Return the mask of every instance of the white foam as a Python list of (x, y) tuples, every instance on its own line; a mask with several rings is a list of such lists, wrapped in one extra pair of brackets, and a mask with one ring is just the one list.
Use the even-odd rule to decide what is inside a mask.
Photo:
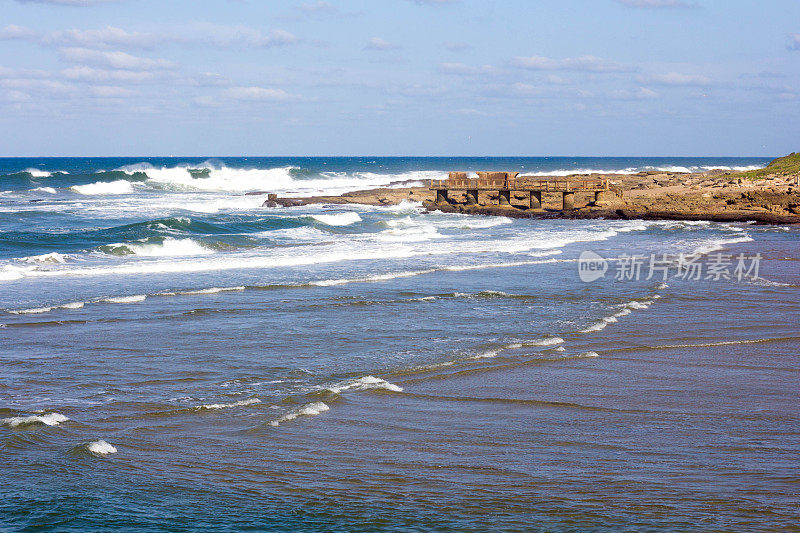
[(604, 329), (608, 326), (609, 322), (602, 320), (584, 329), (580, 330), (581, 333), (587, 333), (600, 331)]
[(40, 415), (25, 416), (7, 418), (0, 420), (4, 424), (12, 428), (24, 425), (39, 424), (50, 426), (56, 426), (69, 420), (69, 418), (56, 412)]
[(126, 180), (118, 180), (110, 182), (99, 182), (83, 185), (78, 185), (70, 187), (71, 190), (83, 195), (110, 195), (127, 194), (133, 192), (133, 184)]
[(552, 346), (564, 343), (565, 342), (563, 338), (555, 336), (551, 336), (524, 343), (524, 345), (529, 346)]
[(357, 212), (345, 212), (344, 213), (328, 214), (322, 214), (310, 215), (316, 220), (324, 224), (331, 226), (347, 226), (362, 221), (362, 219)]
[(401, 219), (387, 221), (386, 224), (390, 228), (375, 236), (376, 240), (384, 242), (419, 242), (441, 237), (438, 231), (437, 227), (424, 221), (416, 220), (409, 217)]
[(257, 237), (265, 238), (275, 240), (285, 240), (294, 243), (298, 241), (311, 242), (318, 242), (324, 239), (329, 239), (331, 236), (329, 232), (321, 230), (315, 227), (305, 226), (300, 227), (271, 230), (252, 234)]
[(29, 168), (24, 171), (25, 172), (29, 173), (32, 177), (37, 178), (49, 177), (53, 174), (51, 172), (38, 169), (34, 168)]
[(396, 392), (402, 392), (403, 388), (393, 384), (383, 379), (369, 375), (356, 379), (349, 380), (324, 388), (334, 394), (338, 394), (347, 390), (360, 391), (374, 389), (381, 389)]
[[(186, 191), (211, 191), (230, 192), (267, 191), (295, 196), (334, 195), (357, 190), (390, 186), (393, 182), (406, 181), (420, 181), (429, 179), (447, 177), (443, 171), (413, 171), (397, 174), (381, 174), (365, 172), (322, 172), (313, 177), (302, 177), (297, 175), (301, 169), (291, 166), (263, 169), (252, 169), (230, 168), (212, 161), (208, 161), (197, 165), (186, 165), (156, 168), (146, 163), (125, 166), (117, 169), (131, 175), (138, 172), (146, 173), (147, 179), (145, 184), (163, 189)], [(208, 173), (191, 175), (190, 169), (208, 169)]]
[(619, 318), (629, 315), (634, 310), (643, 310), (648, 308), (654, 303), (654, 299), (661, 298), (656, 294), (653, 299), (640, 301), (638, 300), (633, 300), (621, 305), (620, 311), (606, 317), (586, 328), (578, 331), (581, 333), (588, 333), (600, 331), (606, 328), (609, 324), (618, 322)]
[(576, 357), (581, 358), (593, 358), (600, 357), (598, 353), (593, 351), (589, 351), (580, 354)]
[(194, 256), (199, 255), (207, 255), (215, 252), (190, 239), (184, 239), (166, 238), (160, 243), (145, 243), (141, 244), (129, 243), (116, 243), (106, 247), (118, 253), (148, 257)]
[(46, 313), (52, 311), (56, 309), (79, 309), (84, 307), (85, 303), (83, 302), (71, 302), (69, 303), (47, 307), (32, 308), (13, 310), (8, 310), (9, 313), (14, 314), (37, 314)]
[(57, 193), (56, 189), (55, 189), (51, 187), (39, 187), (29, 190), (32, 192), (42, 192), (50, 194), (55, 194)]
[(214, 294), (222, 292), (231, 292), (242, 291), (246, 289), (246, 286), (238, 286), (234, 287), (214, 287), (210, 288), (193, 290), (170, 292), (166, 292), (158, 293), (159, 296), (191, 295), (197, 295)]
[(21, 279), (28, 273), (33, 271), (35, 269), (32, 267), (25, 268), (23, 267), (19, 267), (12, 265), (3, 265), (0, 269), (0, 280), (5, 281), (11, 281)]
[(385, 207), (381, 207), (382, 210), (397, 213), (399, 214), (404, 213), (417, 213), (424, 212), (424, 210), (422, 202), (415, 201), (404, 199), (399, 202), (399, 203), (391, 205)]
[(122, 304), (131, 303), (138, 303), (143, 301), (148, 297), (145, 295), (134, 295), (130, 296), (116, 297), (111, 297), (100, 300), (101, 302), (108, 303)]
[(474, 360), (493, 358), (500, 354), (501, 349), (496, 349), (494, 350), (490, 350), (470, 357), (467, 359)]
[(206, 404), (196, 407), (198, 409), (216, 410), (221, 409), (239, 407), (257, 404), (261, 404), (261, 400), (257, 398), (250, 398), (252, 399), (243, 400), (231, 403), (225, 404)]
[(55, 252), (34, 256), (30, 256), (17, 259), (19, 261), (27, 263), (42, 263), (61, 264), (66, 263), (67, 259), (66, 255)]
[(115, 447), (104, 440), (98, 440), (88, 443), (86, 446), (87, 450), (94, 455), (99, 456), (108, 456), (106, 455), (117, 453), (117, 449)]
[(726, 247), (726, 245), (753, 241), (753, 238), (748, 235), (742, 235), (744, 236), (725, 239), (717, 239), (705, 242), (700, 246), (693, 250), (690, 255), (699, 256), (708, 254), (722, 250)]
[(276, 427), (284, 422), (293, 420), (301, 416), (315, 416), (330, 409), (328, 405), (322, 402), (314, 402), (305, 405), (302, 407), (290, 412), (276, 420), (270, 422), (270, 425)]

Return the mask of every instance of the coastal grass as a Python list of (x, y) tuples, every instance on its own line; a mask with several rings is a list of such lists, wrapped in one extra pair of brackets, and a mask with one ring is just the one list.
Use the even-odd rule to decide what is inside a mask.
[(778, 158), (770, 162), (766, 167), (761, 169), (742, 172), (737, 175), (740, 177), (750, 179), (762, 179), (770, 175), (778, 175), (783, 176), (800, 174), (800, 153), (792, 153), (786, 156)]

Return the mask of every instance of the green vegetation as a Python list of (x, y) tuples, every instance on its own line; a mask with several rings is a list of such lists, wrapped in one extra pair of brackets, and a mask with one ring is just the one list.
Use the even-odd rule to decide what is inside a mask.
[(792, 154), (771, 161), (765, 168), (751, 171), (741, 172), (738, 176), (749, 179), (761, 179), (771, 174), (780, 175), (791, 175), (800, 174), (800, 153), (790, 153)]

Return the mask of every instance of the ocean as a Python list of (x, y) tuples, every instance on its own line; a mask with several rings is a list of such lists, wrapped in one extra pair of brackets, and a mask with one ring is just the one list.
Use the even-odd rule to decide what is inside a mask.
[(455, 531), (786, 530), (797, 529), (800, 440), (800, 232), (797, 227), (732, 223), (620, 220), (534, 220), (425, 212), (414, 200), (387, 207), (324, 205), (284, 208), (261, 208), (267, 193), (302, 196), (420, 183), (453, 170), (507, 170), (533, 174), (761, 168), (768, 158), (4, 158), (0, 167), (0, 530), (107, 531)]

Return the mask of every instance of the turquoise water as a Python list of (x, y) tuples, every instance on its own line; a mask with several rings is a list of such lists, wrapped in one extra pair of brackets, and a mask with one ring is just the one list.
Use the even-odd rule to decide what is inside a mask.
[[(98, 530), (340, 530), (421, 531), (678, 529), (683, 530), (792, 529), (797, 524), (797, 459), (800, 448), (800, 321), (798, 228), (697, 222), (525, 220), (425, 212), (413, 201), (387, 208), (355, 206), (260, 207), (265, 191), (298, 194), (335, 192), (435, 177), (450, 169), (523, 169), (528, 172), (588, 169), (626, 171), (655, 167), (749, 167), (765, 160), (367, 159), (221, 160), (0, 160), (0, 456), (3, 464), (0, 522), (6, 529)], [(762, 256), (758, 277), (726, 279), (614, 279), (622, 257), (696, 253), (707, 265), (718, 254)], [(578, 274), (578, 257), (589, 250), (609, 260), (609, 272), (600, 280), (584, 284)]]

